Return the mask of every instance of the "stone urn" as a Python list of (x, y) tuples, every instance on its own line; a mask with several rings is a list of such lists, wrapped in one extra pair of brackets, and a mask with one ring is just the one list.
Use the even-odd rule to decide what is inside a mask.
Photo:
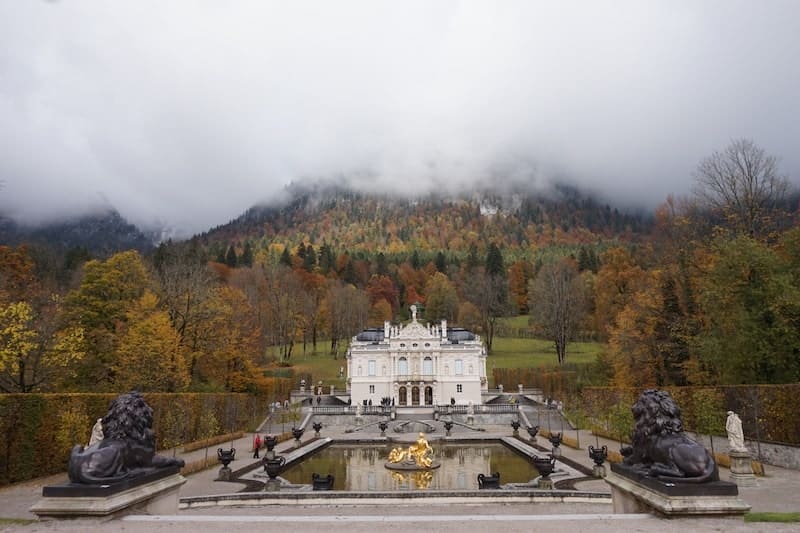
[(278, 442), (277, 437), (269, 435), (264, 437), (264, 441), (263, 441), (267, 451), (273, 451)]
[(449, 420), (444, 422), (444, 427), (446, 431), (446, 436), (450, 436), (451, 435), (451, 431), (454, 425), (452, 421)]
[(331, 473), (324, 477), (316, 473), (312, 473), (312, 490), (316, 491), (327, 490), (333, 490), (334, 481), (334, 477)]
[(539, 428), (538, 424), (537, 426), (530, 426), (526, 428), (530, 438), (530, 440), (535, 441), (535, 438), (538, 433), (539, 429)]
[(552, 450), (551, 452), (553, 456), (557, 457), (561, 455), (560, 445), (562, 442), (562, 433), (558, 433), (556, 434), (551, 434), (548, 440), (549, 440), (552, 445)]
[(223, 468), (228, 468), (228, 465), (234, 460), (235, 456), (235, 448), (228, 449), (228, 450), (220, 448), (217, 451), (218, 460), (223, 466)]
[(318, 422), (314, 422), (312, 426), (315, 431), (315, 437), (319, 438), (320, 436), (320, 432), (323, 426), (323, 424), (322, 423), (317, 421)]
[(600, 449), (590, 445), (588, 448), (589, 452), (589, 456), (594, 462), (596, 466), (602, 466), (607, 458), (607, 446), (603, 445)]
[(500, 472), (496, 472), (488, 476), (487, 476), (482, 473), (478, 473), (477, 478), (479, 489), (500, 489)]
[(541, 488), (552, 489), (553, 485), (552, 480), (548, 477), (554, 472), (556, 459), (554, 456), (546, 457), (533, 456), (532, 461), (534, 466), (541, 476), (538, 483), (538, 487)]
[(548, 478), (550, 474), (552, 474), (555, 469), (556, 458), (552, 456), (548, 457), (542, 457), (534, 456), (532, 459), (533, 464), (536, 469), (543, 478)]
[(293, 427), (292, 430), (292, 434), (295, 440), (295, 443), (298, 447), (300, 444), (300, 440), (303, 436), (304, 430), (303, 428), (297, 428)]
[(378, 423), (378, 426), (381, 432), (381, 436), (385, 436), (385, 432), (388, 427), (388, 423), (384, 420), (383, 420)]
[(602, 465), (607, 458), (607, 446), (603, 445), (601, 448), (596, 448), (590, 445), (588, 448), (589, 452), (589, 457), (594, 461), (593, 472), (594, 477), (600, 478), (604, 478), (606, 475), (605, 467)]
[(511, 426), (513, 430), (513, 435), (516, 437), (520, 436), (518, 431), (521, 425), (519, 421), (519, 420), (514, 419), (516, 420), (512, 420), (511, 425)]
[(274, 480), (280, 472), (285, 465), (286, 461), (284, 456), (277, 456), (271, 459), (265, 457), (263, 460), (264, 469), (270, 479)]

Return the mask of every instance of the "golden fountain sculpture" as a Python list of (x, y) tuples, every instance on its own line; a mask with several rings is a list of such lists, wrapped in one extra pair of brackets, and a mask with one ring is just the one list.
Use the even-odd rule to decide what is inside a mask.
[(428, 470), (438, 468), (441, 463), (433, 461), (433, 450), (425, 437), (424, 433), (419, 433), (417, 440), (406, 448), (400, 447), (392, 449), (388, 456), (388, 461), (385, 465), (386, 468), (397, 470)]

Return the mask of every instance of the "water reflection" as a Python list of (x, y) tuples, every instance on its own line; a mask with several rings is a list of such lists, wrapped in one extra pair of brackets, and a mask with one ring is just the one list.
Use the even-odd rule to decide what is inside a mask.
[(497, 471), (501, 473), (501, 483), (526, 483), (538, 475), (527, 460), (500, 443), (478, 444), (444, 445), (433, 443), (434, 459), (443, 463), (440, 469), (433, 471), (407, 472), (393, 472), (384, 467), (392, 447), (379, 445), (333, 445), (326, 448), (285, 471), (281, 476), (293, 483), (309, 483), (313, 472), (323, 475), (330, 473), (335, 476), (334, 490), (366, 491), (385, 490), (396, 491), (430, 489), (477, 489), (477, 475), (482, 472), (485, 476)]

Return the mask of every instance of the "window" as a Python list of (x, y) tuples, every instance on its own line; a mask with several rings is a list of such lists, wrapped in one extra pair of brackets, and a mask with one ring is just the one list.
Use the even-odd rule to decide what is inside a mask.
[(463, 360), (459, 359), (455, 359), (455, 375), (463, 375)]
[(433, 375), (433, 362), (431, 358), (430, 357), (426, 357), (423, 361), (423, 375), (424, 375), (428, 376)]
[(368, 363), (368, 375), (371, 376), (375, 376), (376, 374), (376, 361), (374, 360), (369, 360)]
[(463, 392), (463, 388), (462, 384), (457, 384), (456, 387), (456, 391), (457, 393), (461, 393)]
[(398, 360), (398, 374), (401, 375), (408, 375), (408, 362), (406, 358), (403, 357)]
[(375, 391), (375, 385), (370, 385), (369, 387), (369, 391), (372, 395)]
[(357, 368), (357, 376), (362, 376), (362, 368), (363, 367), (359, 366)]

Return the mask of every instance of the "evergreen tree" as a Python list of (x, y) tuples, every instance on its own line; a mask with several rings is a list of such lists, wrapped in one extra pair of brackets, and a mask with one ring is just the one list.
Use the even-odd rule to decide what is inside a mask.
[(387, 261), (385, 255), (381, 252), (379, 252), (376, 257), (376, 274), (381, 275), (388, 275), (388, 266)]
[(334, 260), (333, 253), (330, 247), (327, 243), (323, 242), (322, 246), (321, 246), (318, 260), (321, 273), (326, 274), (330, 271), (334, 264)]
[(226, 262), (225, 248), (224, 247), (219, 249), (216, 258), (216, 262), (218, 263), (225, 264)]
[(303, 267), (305, 271), (312, 272), (317, 264), (317, 256), (313, 247), (310, 243), (305, 249), (305, 255), (303, 259)]
[(435, 260), (435, 264), (437, 271), (442, 273), (446, 273), (446, 259), (444, 253), (441, 251), (439, 251), (436, 256)]
[(416, 270), (417, 270), (421, 267), (421, 262), (418, 251), (416, 250), (415, 250), (412, 255), (410, 259), (410, 263), (412, 267)]
[(288, 246), (286, 247), (285, 247), (280, 257), (279, 262), (281, 264), (290, 267), (292, 266), (292, 262), (291, 257)]
[(249, 241), (245, 243), (243, 252), (241, 257), (239, 261), (240, 264), (249, 267), (253, 266), (253, 254), (252, 247)]
[(505, 271), (502, 254), (500, 250), (493, 241), (489, 246), (486, 259), (486, 271), (489, 276), (501, 276), (505, 275)]
[(236, 252), (232, 244), (228, 250), (226, 255), (224, 263), (231, 268), (235, 268), (238, 264), (238, 260)]
[(467, 270), (472, 271), (480, 265), (480, 259), (479, 259), (477, 246), (474, 242), (470, 244), (467, 257)]

